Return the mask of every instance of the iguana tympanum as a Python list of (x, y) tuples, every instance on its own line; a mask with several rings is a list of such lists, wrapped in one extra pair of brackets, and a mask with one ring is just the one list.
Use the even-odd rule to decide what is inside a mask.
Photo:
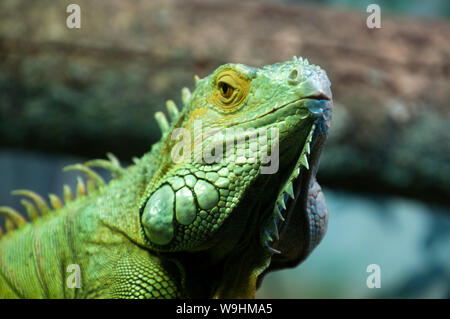
[[(166, 102), (170, 123), (160, 111), (155, 116), (162, 131), (161, 140), (153, 145), (150, 151), (127, 168), (123, 168), (114, 156), (108, 154), (109, 160), (94, 160), (66, 167), (86, 173), (86, 184), (80, 177), (74, 199), (70, 187), (63, 186), (64, 204), (54, 193), (49, 196), (51, 205), (34, 192), (22, 190), (14, 192), (27, 198), (22, 200), (31, 221), (27, 221), (13, 208), (1, 207), (0, 212), (6, 216), (6, 231), (0, 239), (0, 297), (8, 298), (252, 298), (264, 275), (270, 271), (297, 265), (313, 250), (325, 233), (328, 216), (324, 196), (315, 178), (320, 154), (329, 126), (332, 108), (330, 84), (325, 72), (305, 59), (294, 57), (292, 61), (255, 68), (240, 64), (227, 64), (219, 67), (213, 74), (201, 79), (196, 77), (195, 91), (182, 90), (183, 109), (180, 113), (172, 101)], [(226, 143), (227, 149), (241, 155), (209, 163), (194, 152), (209, 146), (213, 156)], [(252, 156), (265, 148), (272, 155), (278, 147), (278, 169), (271, 173), (262, 173), (262, 168), (267, 166), (263, 156)], [(207, 135), (199, 138), (194, 128), (199, 122), (204, 130), (215, 130), (213, 137), (221, 136), (226, 138), (211, 140)], [(112, 174), (112, 180), (107, 184), (91, 167), (107, 168)], [(79, 269), (78, 285), (70, 285), (71, 269)], [(252, 128), (268, 132), (265, 139), (247, 133)], [(184, 137), (190, 142), (180, 144)]]

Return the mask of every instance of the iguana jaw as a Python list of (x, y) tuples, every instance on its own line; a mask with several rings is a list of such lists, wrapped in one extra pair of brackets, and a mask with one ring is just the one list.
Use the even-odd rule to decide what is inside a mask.
[(280, 106), (276, 105), (269, 111), (265, 113), (259, 115), (247, 121), (241, 122), (233, 126), (237, 126), (250, 123), (261, 120), (263, 118), (265, 118), (273, 114), (278, 118), (291, 115), (298, 114), (298, 112), (303, 110), (306, 118), (310, 113), (307, 106), (308, 102), (313, 104), (317, 102), (314, 101), (330, 101), (331, 98), (323, 92), (319, 90), (310, 95), (296, 99), (296, 100), (286, 103)]
[(280, 254), (279, 250), (272, 247), (272, 242), (279, 239), (279, 225), (287, 218), (286, 214), (299, 198), (299, 193), (294, 190), (298, 190), (301, 185), (302, 177), (309, 168), (309, 163), (308, 158), (310, 154), (311, 141), (315, 130), (315, 124), (313, 124), (310, 129), (304, 144), (296, 158), (297, 159), (285, 183), (281, 187), (275, 200), (271, 201), (275, 204), (270, 208), (271, 212), (265, 213), (264, 215), (269, 214), (266, 221), (261, 229), (261, 244), (272, 254)]
[[(315, 179), (315, 176), (318, 169), (320, 156), (324, 143), (326, 140), (331, 118), (332, 104), (331, 100), (320, 104), (316, 111), (316, 120), (313, 125), (292, 172), (287, 181), (281, 189), (278, 195), (276, 203), (271, 214), (262, 230), (261, 237), (263, 245), (273, 254), (271, 267), (276, 269), (295, 266), (306, 258), (314, 247), (309, 241), (308, 237), (309, 225), (306, 214), (306, 203), (309, 189)], [(295, 239), (293, 235), (296, 234)]]
[[(285, 249), (284, 240), (291, 239), (284, 233), (288, 230), (296, 232), (298, 228), (291, 229), (290, 220), (300, 217), (304, 212), (305, 204), (303, 200), (304, 194), (307, 190), (310, 182), (314, 177), (317, 169), (321, 148), (326, 136), (326, 128), (329, 123), (328, 113), (331, 108), (331, 101), (321, 99), (313, 102), (317, 110), (314, 123), (310, 126), (303, 145), (298, 152), (286, 181), (278, 193), (275, 206), (269, 204), (274, 202), (274, 198), (260, 198), (260, 201), (265, 201), (258, 207), (270, 207), (265, 211), (259, 213), (263, 216), (260, 232), (256, 234), (260, 240), (255, 242), (249, 239), (252, 244), (247, 248), (252, 252), (249, 259), (244, 259), (248, 256), (238, 251), (230, 262), (232, 270), (227, 270), (228, 280), (221, 283), (214, 295), (215, 298), (253, 298), (256, 289), (268, 269), (272, 269), (272, 261), (276, 262), (276, 269), (287, 267), (297, 263), (307, 255), (305, 247), (298, 245), (298, 249), (292, 253)], [(284, 204), (286, 208), (276, 213), (275, 209)], [(293, 183), (293, 192), (287, 190), (289, 183)], [(290, 198), (285, 202), (281, 201), (285, 196)], [(248, 236), (253, 237), (254, 235), (249, 233)], [(294, 240), (296, 245), (299, 240)], [(282, 254), (277, 254), (280, 249)], [(323, 107), (317, 107), (319, 103)], [(283, 223), (280, 218), (285, 219)], [(298, 237), (303, 236), (298, 233)], [(283, 174), (287, 172), (279, 172)]]

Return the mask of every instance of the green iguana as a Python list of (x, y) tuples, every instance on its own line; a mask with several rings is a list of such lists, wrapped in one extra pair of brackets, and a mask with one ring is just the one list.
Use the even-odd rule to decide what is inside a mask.
[[(193, 94), (186, 88), (182, 90), (183, 109), (180, 113), (172, 101), (166, 102), (170, 123), (161, 111), (154, 114), (162, 131), (162, 138), (142, 158), (133, 160), (135, 164), (123, 169), (115, 157), (109, 154), (109, 160), (98, 159), (70, 166), (65, 169), (82, 171), (86, 176), (86, 183), (79, 177), (75, 199), (67, 184), (63, 189), (64, 202), (54, 194), (49, 195), (50, 205), (34, 192), (23, 190), (12, 192), (27, 198), (22, 200), (31, 223), (10, 207), (1, 207), (0, 212), (6, 216), (6, 232), (0, 237), (0, 297), (11, 298), (252, 298), (266, 272), (297, 265), (306, 258), (320, 241), (326, 230), (328, 216), (324, 196), (315, 178), (320, 154), (329, 127), (332, 109), (330, 83), (325, 72), (305, 59), (294, 57), (292, 61), (254, 68), (240, 64), (225, 64), (203, 79), (197, 78)], [(228, 152), (241, 155), (211, 162), (198, 156), (195, 151), (208, 149), (213, 159), (225, 145)], [(107, 184), (91, 167), (104, 168), (111, 172), (113, 179)], [(274, 172), (263, 173), (269, 154), (271, 158), (277, 151), (280, 156), (271, 160), (276, 164)], [(199, 137), (195, 127), (200, 122), (203, 128), (214, 132)], [(71, 268), (79, 271), (75, 287), (70, 283)], [(262, 133), (256, 136), (249, 133), (252, 128)], [(264, 150), (267, 157), (257, 155)]]

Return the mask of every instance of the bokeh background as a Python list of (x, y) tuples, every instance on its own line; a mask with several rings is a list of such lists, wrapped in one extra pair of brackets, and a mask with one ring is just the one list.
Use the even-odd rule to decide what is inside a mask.
[[(60, 172), (63, 166), (114, 153), (126, 164), (134, 156), (142, 156), (160, 136), (153, 113), (164, 109), (164, 101), (171, 98), (180, 104), (182, 86), (194, 87), (193, 75), (205, 76), (222, 63), (237, 62), (257, 66), (291, 59), (293, 55), (302, 56), (323, 67), (331, 79), (335, 103), (335, 111), (329, 140), (325, 148), (318, 177), (324, 187), (330, 214), (328, 232), (322, 243), (300, 267), (268, 274), (257, 296), (263, 298), (450, 298), (450, 2), (445, 0), (424, 1), (394, 0), (387, 1), (333, 0), (311, 1), (282, 0), (250, 1), (226, 0), (128, 0), (89, 1), (85, 0), (1, 0), (0, 5), (0, 203), (22, 210), (19, 198), (10, 195), (10, 190), (23, 188), (61, 195), (63, 182), (75, 187), (76, 174)], [(66, 6), (75, 2), (81, 6), (81, 29), (67, 29), (66, 24)], [(371, 2), (381, 6), (381, 29), (366, 28), (367, 7)], [(378, 264), (381, 268), (381, 288), (369, 289), (366, 285), (368, 264)]]

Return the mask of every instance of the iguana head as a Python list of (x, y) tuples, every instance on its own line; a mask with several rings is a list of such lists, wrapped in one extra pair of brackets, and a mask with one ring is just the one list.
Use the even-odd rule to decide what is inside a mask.
[(309, 64), (307, 60), (294, 57), (293, 61), (255, 68), (240, 64), (227, 64), (220, 67), (212, 74), (196, 81), (195, 90), (191, 96), (185, 92), (183, 110), (165, 130), (160, 146), (158, 170), (152, 177), (141, 202), (141, 219), (143, 230), (151, 248), (163, 252), (187, 251), (192, 252), (209, 252), (211, 261), (240, 258), (247, 254), (253, 255), (252, 261), (247, 263), (250, 272), (259, 274), (266, 268), (272, 254), (281, 251), (277, 268), (286, 264), (298, 262), (312, 249), (313, 244), (306, 243), (293, 254), (286, 255), (282, 247), (296, 231), (283, 231), (278, 240), (278, 228), (290, 228), (289, 224), (281, 226), (283, 220), (294, 220), (292, 227), (305, 232), (305, 225), (299, 226), (299, 219), (291, 216), (306, 215), (308, 190), (314, 179), (321, 147), (326, 136), (331, 114), (331, 97), (330, 84), (325, 72), (317, 66)]

